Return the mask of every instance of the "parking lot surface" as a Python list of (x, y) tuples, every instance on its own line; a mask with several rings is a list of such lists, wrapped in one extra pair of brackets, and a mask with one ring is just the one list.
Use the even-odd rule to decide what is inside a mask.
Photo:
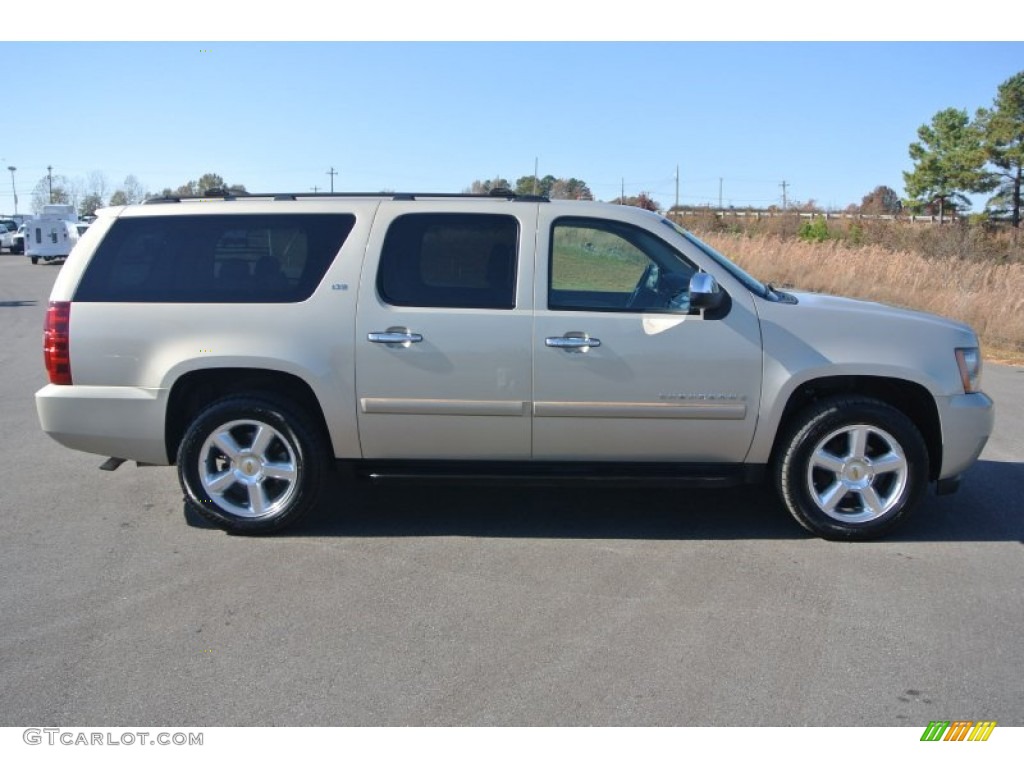
[(0, 706), (0, 725), (136, 724), (237, 725), (926, 725), (930, 720), (987, 719), (1024, 726), (1024, 672), (1020, 652), (1024, 628), (1024, 368), (988, 365), (982, 382), (997, 404), (996, 433), (958, 495), (928, 498), (903, 529), (881, 542), (842, 545), (809, 537), (788, 517), (768, 487), (715, 491), (557, 487), (361, 487), (332, 481), (314, 518), (283, 535), (267, 538), (230, 537), (185, 514), (174, 467), (97, 470), (104, 458), (66, 450), (39, 431), (32, 395), (45, 381), (40, 340), (47, 297), (59, 268), (0, 254)]

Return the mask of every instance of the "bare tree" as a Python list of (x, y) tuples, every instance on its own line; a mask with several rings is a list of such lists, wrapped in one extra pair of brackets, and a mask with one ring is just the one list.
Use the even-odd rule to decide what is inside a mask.
[(78, 214), (82, 217), (89, 217), (94, 216), (96, 211), (100, 208), (104, 207), (104, 201), (98, 194), (90, 192), (83, 197), (78, 207)]
[(567, 179), (558, 179), (550, 185), (549, 196), (553, 199), (586, 200), (593, 200), (593, 195), (591, 191), (584, 181), (574, 178)]
[(489, 180), (474, 180), (469, 188), (465, 191), (474, 194), (488, 194), (495, 189), (511, 189), (511, 186), (507, 179), (496, 177)]
[(37, 214), (42, 212), (44, 206), (48, 204), (63, 204), (74, 203), (73, 196), (74, 192), (71, 182), (67, 177), (58, 174), (52, 176), (46, 175), (39, 180), (33, 190), (31, 208)]
[(862, 214), (898, 214), (902, 209), (902, 204), (898, 194), (888, 186), (880, 185), (863, 197), (859, 210)]
[(620, 197), (612, 200), (612, 204), (628, 205), (637, 207), (656, 212), (662, 209), (659, 203), (652, 198), (648, 192), (641, 192), (636, 196), (628, 196), (624, 198)]
[(83, 186), (86, 196), (94, 196), (100, 199), (101, 205), (107, 200), (109, 192), (109, 183), (106, 176), (102, 171), (94, 170), (87, 175)]
[(246, 186), (239, 184), (227, 184), (221, 175), (214, 173), (205, 173), (197, 180), (191, 180), (174, 190), (164, 190), (169, 193), (162, 196), (202, 196), (212, 190), (221, 190), (237, 194), (246, 194)]
[(129, 174), (124, 180), (121, 187), (127, 204), (136, 204), (144, 201), (148, 193), (145, 188), (134, 175)]

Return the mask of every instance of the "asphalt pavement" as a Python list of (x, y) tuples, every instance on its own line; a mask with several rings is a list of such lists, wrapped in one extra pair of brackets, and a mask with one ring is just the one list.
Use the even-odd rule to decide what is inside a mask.
[(32, 394), (45, 383), (40, 336), (49, 289), (59, 270), (4, 253), (0, 260), (0, 726), (129, 725), (903, 725), (923, 728), (930, 720), (997, 720), (1000, 725), (1024, 725), (1024, 503), (1024, 367), (987, 365), (983, 386), (997, 401), (996, 433), (957, 496), (930, 496), (905, 526), (882, 542), (846, 544), (813, 539), (792, 521), (766, 487), (719, 491), (497, 487), (366, 488), (331, 483), (315, 516), (295, 531), (269, 538), (231, 537), (186, 515), (174, 469), (125, 466), (112, 473), (97, 470), (103, 458), (66, 450), (39, 431)]

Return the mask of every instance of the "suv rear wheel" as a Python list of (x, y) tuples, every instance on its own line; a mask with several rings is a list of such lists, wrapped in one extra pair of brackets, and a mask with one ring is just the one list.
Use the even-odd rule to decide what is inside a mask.
[(791, 514), (806, 529), (825, 538), (843, 540), (863, 540), (879, 536), (907, 517), (919, 500), (927, 484), (927, 451), (919, 430), (902, 412), (877, 399), (844, 397), (824, 400), (803, 411), (783, 438), (781, 455), (776, 467), (776, 482), (780, 495)]
[(186, 503), (202, 517), (233, 533), (252, 534), (279, 530), (296, 522), (315, 505), (320, 490), (326, 453), (318, 432), (301, 413), (263, 396), (253, 395), (226, 398), (216, 401), (199, 414), (188, 428), (180, 444), (177, 457), (178, 472)]

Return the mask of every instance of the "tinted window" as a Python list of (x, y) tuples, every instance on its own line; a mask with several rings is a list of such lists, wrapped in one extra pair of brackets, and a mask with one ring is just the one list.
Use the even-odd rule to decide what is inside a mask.
[(390, 304), (404, 306), (460, 307), (511, 309), (515, 307), (516, 256), (518, 249), (518, 222), (513, 216), (474, 214), (411, 214), (397, 218), (389, 228), (383, 247), (377, 285), (381, 298)]
[(298, 302), (310, 297), (354, 225), (354, 216), (309, 214), (264, 215), (218, 215), (160, 216), (120, 219), (115, 222), (94, 255), (75, 296), (75, 301), (167, 302), (202, 303)]
[(689, 312), (689, 279), (698, 270), (667, 243), (646, 230), (624, 223), (598, 219), (564, 218), (556, 220), (552, 227), (548, 303), (549, 309), (590, 311)]

